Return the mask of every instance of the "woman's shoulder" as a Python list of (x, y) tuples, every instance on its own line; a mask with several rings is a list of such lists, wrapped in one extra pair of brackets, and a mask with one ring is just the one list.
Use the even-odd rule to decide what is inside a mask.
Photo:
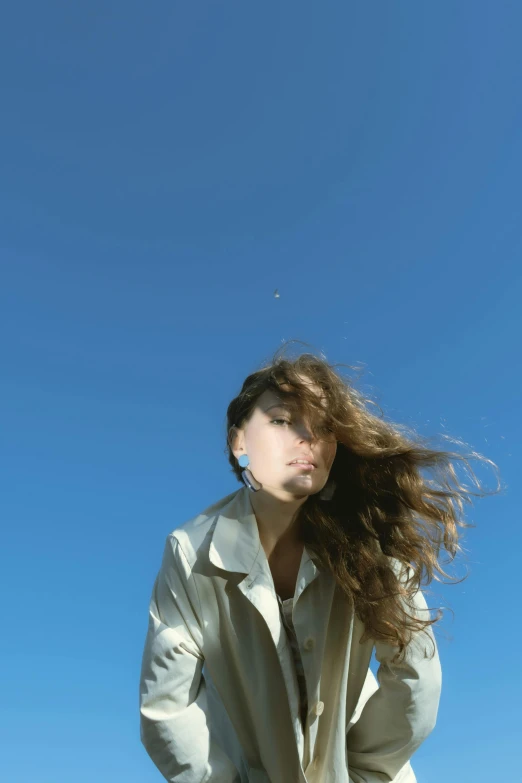
[(195, 515), (190, 517), (176, 526), (169, 534), (167, 538), (175, 539), (187, 556), (195, 554), (201, 545), (208, 532), (213, 526), (222, 512), (227, 513), (228, 509), (232, 510), (234, 502), (237, 498), (241, 488), (225, 496), (214, 502)]

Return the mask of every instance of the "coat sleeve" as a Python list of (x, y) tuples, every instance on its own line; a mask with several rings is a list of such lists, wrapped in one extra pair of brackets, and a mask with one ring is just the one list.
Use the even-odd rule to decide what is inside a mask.
[[(377, 675), (379, 686), (364, 705), (360, 717), (347, 733), (347, 750), (350, 775), (356, 783), (414, 783), (416, 779), (409, 763), (410, 758), (435, 727), (441, 691), (442, 678), (439, 655), (431, 625), (426, 631), (414, 633), (402, 663), (393, 663), (392, 659), (397, 652), (397, 647), (381, 642), (375, 644), (376, 658), (379, 664)], [(413, 598), (416, 615), (422, 619), (429, 619), (429, 611), (423, 594), (419, 589)]]
[(142, 659), (140, 683), (140, 736), (147, 753), (166, 780), (174, 783), (238, 783), (240, 776), (237, 768), (211, 736), (208, 720), (206, 683), (202, 671), (204, 663), (201, 629), (196, 615), (198, 600), (194, 584), (190, 584), (190, 568), (177, 540), (171, 534), (166, 541), (161, 567), (155, 581), (150, 602), (148, 627)]

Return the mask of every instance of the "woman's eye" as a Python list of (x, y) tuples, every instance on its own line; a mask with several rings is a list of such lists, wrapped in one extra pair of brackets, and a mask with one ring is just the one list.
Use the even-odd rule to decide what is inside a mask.
[(325, 439), (330, 440), (335, 438), (335, 433), (333, 429), (328, 427), (322, 427), (321, 430), (322, 435)]
[(279, 418), (277, 419), (272, 420), (273, 424), (275, 422), (283, 422), (289, 424), (291, 423), (287, 419), (281, 418)]

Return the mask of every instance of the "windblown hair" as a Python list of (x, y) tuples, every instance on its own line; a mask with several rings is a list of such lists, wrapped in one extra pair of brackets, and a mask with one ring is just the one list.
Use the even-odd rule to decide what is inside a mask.
[[(450, 578), (438, 562), (442, 546), (450, 554), (450, 563), (461, 550), (458, 527), (475, 527), (461, 518), (465, 502), (472, 503), (471, 497), (497, 493), (484, 490), (469, 464), (469, 457), (486, 462), (498, 471), (496, 464), (474, 451), (466, 455), (428, 447), (430, 441), (404, 425), (390, 422), (369, 410), (375, 403), (357, 389), (352, 381), (339, 375), (333, 368), (346, 365), (330, 365), (324, 358), (305, 352), (294, 359), (284, 358), (284, 344), (274, 355), (270, 363), (245, 378), (239, 395), (230, 402), (227, 412), (227, 446), (225, 451), (237, 479), (242, 482), (242, 469), (232, 452), (229, 439), (230, 427), (242, 427), (252, 414), (258, 399), (265, 390), (273, 390), (290, 405), (300, 410), (310, 423), (314, 437), (320, 438), (324, 427), (332, 430), (337, 440), (337, 452), (328, 477), (336, 486), (331, 500), (321, 500), (319, 492), (310, 496), (300, 508), (297, 517), (301, 536), (308, 550), (323, 568), (331, 572), (340, 588), (352, 599), (355, 612), (364, 625), (363, 642), (370, 638), (386, 642), (398, 648), (395, 659), (401, 661), (414, 634), (441, 620), (442, 610), (438, 609), (436, 618), (420, 619), (411, 600), (424, 582), (440, 581), (435, 572)], [(460, 482), (454, 467), (455, 460), (462, 463), (478, 491), (473, 491)], [(303, 380), (303, 376), (319, 387), (326, 400), (321, 401)]]

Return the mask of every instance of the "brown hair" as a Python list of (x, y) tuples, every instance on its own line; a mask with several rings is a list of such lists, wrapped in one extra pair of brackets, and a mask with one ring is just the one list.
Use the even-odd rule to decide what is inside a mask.
[[(227, 410), (227, 454), (234, 473), (241, 482), (242, 470), (231, 450), (229, 436), (231, 426), (241, 427), (251, 415), (259, 397), (265, 390), (272, 390), (307, 415), (315, 435), (319, 436), (313, 422), (320, 418), (322, 427), (326, 426), (333, 431), (338, 442), (336, 455), (329, 476), (335, 483), (335, 493), (329, 501), (321, 500), (319, 493), (310, 496), (299, 509), (298, 518), (302, 539), (321, 567), (331, 571), (338, 585), (354, 601), (354, 609), (366, 628), (361, 642), (373, 637), (399, 647), (396, 660), (401, 660), (414, 632), (421, 631), (440, 620), (443, 611), (439, 608), (434, 619), (419, 620), (411, 601), (426, 576), (426, 585), (439, 573), (448, 578), (438, 561), (441, 546), (450, 554), (450, 563), (460, 551), (458, 527), (475, 527), (460, 518), (464, 502), (471, 503), (471, 497), (497, 493), (484, 490), (469, 464), (469, 457), (489, 464), (498, 472), (496, 464), (475, 452), (465, 455), (429, 447), (429, 440), (404, 425), (387, 421), (368, 410), (375, 403), (355, 388), (354, 382), (340, 376), (334, 368), (340, 366), (354, 368), (344, 364), (331, 365), (323, 358), (306, 352), (291, 360), (281, 355), (289, 341), (276, 351), (269, 363), (247, 376), (238, 395), (230, 403)], [(477, 492), (459, 482), (453, 463), (459, 460), (471, 476)], [(326, 399), (325, 409), (316, 395), (302, 380), (303, 375), (320, 388)], [(405, 568), (409, 576), (405, 581), (393, 566), (393, 562)]]

